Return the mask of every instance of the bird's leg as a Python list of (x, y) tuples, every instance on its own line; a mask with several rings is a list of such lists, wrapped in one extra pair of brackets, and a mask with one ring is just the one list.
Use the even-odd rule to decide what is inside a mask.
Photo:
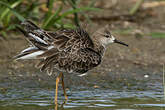
[(62, 73), (60, 73), (58, 77), (57, 75), (56, 82), (56, 86), (55, 99), (55, 103), (54, 101), (55, 105), (55, 110), (57, 110), (58, 104), (58, 86), (60, 79), (62, 75)]
[(65, 88), (64, 81), (64, 76), (62, 72), (62, 86), (65, 98), (65, 103), (68, 99)]

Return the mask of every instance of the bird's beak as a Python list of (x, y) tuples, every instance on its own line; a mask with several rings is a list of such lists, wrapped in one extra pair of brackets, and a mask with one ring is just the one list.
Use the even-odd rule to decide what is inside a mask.
[(123, 42), (119, 41), (115, 39), (114, 42), (115, 43), (117, 43), (128, 47), (128, 45)]

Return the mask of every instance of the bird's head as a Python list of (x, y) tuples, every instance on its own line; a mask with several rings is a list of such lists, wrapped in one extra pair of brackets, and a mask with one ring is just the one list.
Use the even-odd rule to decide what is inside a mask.
[(98, 30), (97, 32), (99, 35), (99, 40), (102, 45), (106, 46), (111, 43), (117, 43), (125, 46), (129, 46), (123, 42), (122, 42), (118, 40), (111, 34), (110, 30), (110, 26), (108, 25), (107, 25), (103, 28)]

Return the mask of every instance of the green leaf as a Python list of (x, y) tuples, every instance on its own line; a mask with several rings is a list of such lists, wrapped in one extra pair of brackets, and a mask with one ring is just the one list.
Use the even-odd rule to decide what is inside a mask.
[[(10, 11), (9, 7), (8, 9), (7, 7), (3, 12), (0, 17), (0, 20), (2, 20)], [(11, 5), (10, 8), (14, 8), (20, 4), (22, 0), (20, 0), (16, 2)]]
[(7, 33), (5, 31), (1, 31), (0, 33), (1, 33), (4, 39), (7, 39)]
[(48, 21), (48, 18), (49, 20), (52, 15), (53, 5), (55, 0), (49, 0), (48, 8), (48, 12), (46, 13), (44, 22)]
[(74, 29), (76, 28), (75, 25), (71, 24), (72, 23), (67, 23), (66, 25), (65, 23), (63, 27), (65, 28), (69, 28)]
[(71, 14), (85, 11), (99, 11), (101, 10), (97, 8), (85, 7), (81, 7), (83, 8), (72, 9), (65, 12), (60, 16), (55, 20), (57, 20), (62, 19), (68, 15)]
[(54, 25), (58, 28), (68, 28), (75, 29), (76, 27), (72, 22), (68, 23), (70, 22), (66, 23), (63, 23), (63, 21), (59, 20), (55, 22), (57, 23)]
[(5, 18), (4, 20), (3, 18), (3, 24), (6, 28), (9, 24), (11, 19), (12, 13), (9, 12)]
[[(11, 11), (12, 11), (12, 12), (20, 21), (24, 21), (25, 19), (25, 18), (15, 11), (11, 6), (4, 2), (0, 1), (0, 5), (1, 4), (5, 6)], [(13, 6), (12, 4), (13, 7), (18, 5), (18, 4), (22, 2), (22, 0), (19, 1), (15, 3), (14, 4)], [(4, 14), (5, 16), (7, 12), (8, 14), (8, 10), (4, 12), (5, 13), (1, 15), (0, 19), (2, 19), (4, 16)]]
[(17, 24), (12, 24), (8, 26), (6, 30), (9, 31), (15, 29), (17, 29), (15, 28), (21, 26)]
[(52, 11), (54, 2), (56, 0), (49, 0), (49, 4), (48, 5), (49, 11)]
[(47, 28), (52, 24), (54, 24), (52, 23), (56, 21), (54, 20), (60, 12), (62, 10), (62, 6), (60, 6), (55, 13), (50, 16), (45, 20), (44, 21), (42, 26), (45, 30)]

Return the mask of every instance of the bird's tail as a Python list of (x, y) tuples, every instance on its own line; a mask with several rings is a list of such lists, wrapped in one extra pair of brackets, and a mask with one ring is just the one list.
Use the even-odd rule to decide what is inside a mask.
[(24, 35), (26, 38), (30, 43), (31, 44), (29, 48), (26, 49), (21, 52), (16, 56), (14, 58), (18, 59), (16, 60), (21, 59), (35, 59), (39, 58), (36, 56), (42, 55), (46, 51), (52, 48), (51, 47), (49, 40), (50, 40), (50, 36), (42, 29), (35, 25), (35, 24), (28, 20), (25, 21), (20, 24), (22, 24), (24, 28), (23, 29), (19, 27), (18, 28)]

